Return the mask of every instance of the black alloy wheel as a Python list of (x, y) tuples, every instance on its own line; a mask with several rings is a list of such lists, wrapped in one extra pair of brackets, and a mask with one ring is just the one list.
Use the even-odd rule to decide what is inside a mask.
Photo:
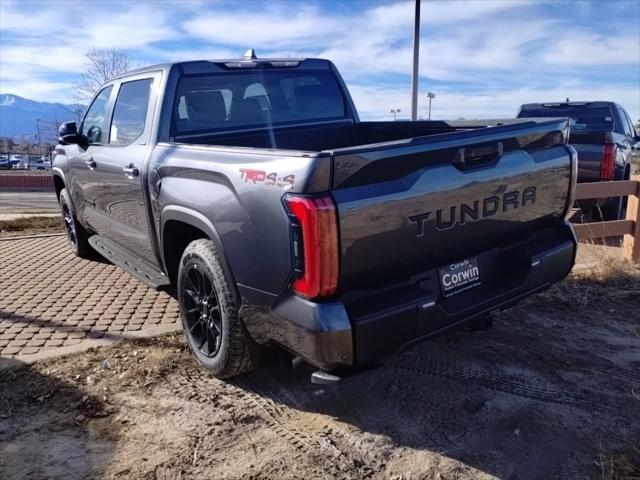
[(63, 219), (65, 230), (67, 234), (67, 237), (71, 245), (75, 248), (77, 247), (77, 236), (75, 224), (73, 216), (67, 203), (62, 201), (62, 209)]
[(67, 189), (63, 188), (59, 194), (59, 202), (64, 226), (68, 241), (76, 255), (81, 258), (88, 259), (93, 258), (94, 252), (88, 241), (89, 234), (82, 224), (78, 223), (76, 212), (69, 193)]
[(219, 351), (221, 346), (223, 325), (219, 303), (212, 280), (208, 273), (196, 264), (191, 264), (186, 272), (185, 281), (182, 297), (182, 301), (186, 311), (186, 322), (189, 334), (193, 339), (193, 343), (203, 355), (210, 358), (215, 356)]

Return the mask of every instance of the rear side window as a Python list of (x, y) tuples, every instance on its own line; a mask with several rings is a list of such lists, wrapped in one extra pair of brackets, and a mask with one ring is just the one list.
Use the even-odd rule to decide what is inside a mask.
[(593, 130), (598, 130), (613, 131), (614, 124), (613, 115), (609, 106), (601, 104), (585, 104), (581, 105), (559, 104), (550, 104), (546, 105), (541, 105), (531, 106), (522, 109), (518, 116), (519, 118), (538, 117), (569, 117), (572, 131)]
[(344, 97), (335, 77), (330, 71), (262, 70), (260, 71), (223, 73), (184, 77), (179, 81), (173, 115), (174, 124), (173, 129), (175, 135), (204, 131), (247, 128), (252, 127), (256, 128), (272, 125), (284, 125), (292, 123), (345, 118), (347, 114)]
[(632, 124), (625, 111), (620, 107), (618, 107), (618, 111), (621, 119), (622, 125), (622, 127), (626, 136), (633, 137), (634, 135), (634, 129)]
[(630, 126), (631, 134), (632, 138), (636, 136), (638, 132), (637, 132), (635, 127), (631, 119), (624, 109), (623, 111)]
[(135, 141), (144, 131), (150, 94), (150, 89), (154, 79), (142, 79), (129, 82), (123, 83), (120, 88), (115, 104), (109, 139), (110, 144), (121, 145), (127, 145)]
[(112, 86), (108, 86), (101, 91), (95, 98), (85, 116), (82, 126), (82, 134), (86, 137), (89, 144), (98, 144), (106, 142), (106, 135), (103, 136), (103, 132), (106, 130), (107, 122), (106, 116), (109, 98), (112, 90)]

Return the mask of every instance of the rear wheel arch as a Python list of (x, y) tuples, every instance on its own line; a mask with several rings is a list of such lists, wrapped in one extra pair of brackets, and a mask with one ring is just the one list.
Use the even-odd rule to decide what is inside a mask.
[(63, 178), (59, 175), (54, 173), (53, 178), (54, 187), (57, 199), (60, 200), (60, 194), (62, 190), (62, 189), (66, 188), (65, 185)]
[(166, 271), (173, 285), (176, 285), (179, 266), (183, 252), (192, 241), (205, 238), (211, 241), (219, 254), (223, 269), (229, 284), (232, 288), (236, 303), (240, 306), (240, 297), (232, 270), (225, 253), (221, 239), (215, 227), (205, 216), (198, 212), (184, 207), (178, 207), (168, 206), (161, 213), (161, 239), (162, 257)]

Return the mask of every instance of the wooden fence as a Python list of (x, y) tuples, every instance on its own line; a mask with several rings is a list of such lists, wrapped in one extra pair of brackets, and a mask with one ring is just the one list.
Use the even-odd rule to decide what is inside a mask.
[(624, 257), (640, 263), (640, 175), (634, 175), (631, 180), (606, 182), (584, 183), (576, 185), (576, 200), (598, 198), (604, 198), (622, 196), (628, 196), (626, 219), (622, 220), (577, 224), (573, 225), (574, 231), (578, 240), (599, 239), (609, 237), (624, 235), (623, 246)]

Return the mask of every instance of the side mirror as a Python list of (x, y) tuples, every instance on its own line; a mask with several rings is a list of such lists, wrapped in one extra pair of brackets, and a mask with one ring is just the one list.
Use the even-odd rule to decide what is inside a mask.
[(64, 122), (59, 128), (59, 139), (58, 139), (61, 144), (76, 144), (81, 143), (81, 136), (77, 130), (77, 122)]

